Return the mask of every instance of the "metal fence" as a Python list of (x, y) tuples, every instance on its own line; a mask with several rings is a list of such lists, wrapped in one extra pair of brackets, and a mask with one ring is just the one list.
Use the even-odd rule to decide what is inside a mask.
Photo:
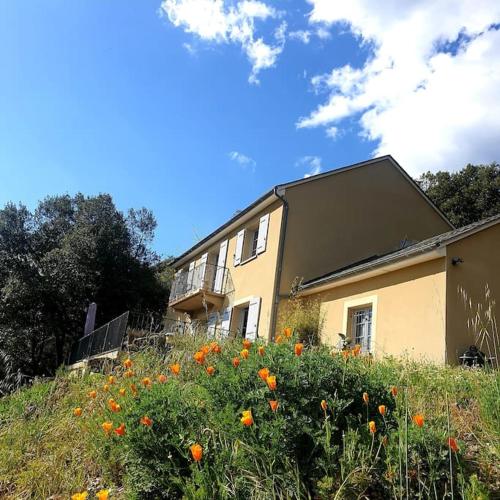
[(68, 359), (68, 364), (70, 365), (89, 358), (100, 355), (119, 349), (123, 343), (127, 328), (129, 312), (127, 312), (116, 318), (83, 337), (73, 344)]

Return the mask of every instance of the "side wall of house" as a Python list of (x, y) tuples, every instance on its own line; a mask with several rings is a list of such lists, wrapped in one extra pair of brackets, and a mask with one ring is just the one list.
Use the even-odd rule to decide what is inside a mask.
[(403, 241), (419, 241), (450, 230), (449, 226), (392, 162), (385, 160), (313, 180), (286, 189), (285, 196), (289, 204), (280, 295), (288, 295), (294, 278), (301, 277), (306, 281), (323, 275), (376, 254), (380, 255), (398, 249)]
[[(203, 250), (181, 268), (187, 269), (190, 262), (195, 262), (195, 266), (199, 266), (203, 254), (215, 255), (219, 251), (220, 245), (223, 241), (228, 240), (226, 266), (229, 272), (225, 300), (222, 308), (218, 311), (201, 309), (190, 313), (189, 316), (193, 319), (208, 320), (207, 313), (219, 313), (218, 325), (220, 325), (223, 311), (231, 307), (231, 330), (235, 330), (239, 327), (236, 307), (247, 303), (253, 298), (260, 298), (260, 304), (258, 316), (258, 337), (268, 338), (269, 333), (277, 264), (279, 240), (282, 218), (282, 203), (278, 200), (230, 233), (219, 238), (207, 249)], [(269, 213), (269, 223), (267, 233), (266, 249), (255, 257), (246, 261), (242, 261), (239, 265), (234, 265), (234, 257), (236, 250), (238, 232), (243, 229), (258, 228), (260, 218)], [(186, 319), (186, 313), (171, 311), (170, 316), (179, 319)]]
[(372, 350), (375, 356), (379, 357), (387, 355), (408, 356), (414, 359), (425, 359), (444, 364), (445, 358), (446, 275), (445, 266), (445, 257), (433, 260), (353, 283), (337, 287), (308, 297), (321, 301), (321, 311), (323, 318), (322, 341), (335, 346), (339, 343), (339, 332), (351, 337), (349, 316), (355, 308), (365, 305), (372, 306)]
[[(491, 304), (496, 301), (496, 310), (493, 306), (491, 311), (500, 327), (500, 223), (497, 224), (447, 246), (447, 359), (449, 363), (454, 364), (458, 363), (458, 358), (470, 345), (475, 344), (484, 352), (494, 354), (491, 348), (493, 344), (493, 332), (491, 326), (487, 329), (489, 335), (478, 336), (479, 328), (474, 326), (475, 319), (479, 310), (479, 317), (486, 326), (490, 325), (487, 315)], [(452, 258), (460, 258), (463, 262), (452, 266)], [(496, 338), (496, 342), (498, 347), (500, 339)]]

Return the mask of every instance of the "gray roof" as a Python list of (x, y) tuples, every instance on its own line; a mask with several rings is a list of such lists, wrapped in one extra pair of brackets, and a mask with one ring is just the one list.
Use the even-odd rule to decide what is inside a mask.
[(301, 286), (301, 290), (312, 288), (321, 285), (377, 267), (411, 257), (420, 254), (431, 251), (455, 241), (500, 222), (500, 213), (482, 220), (421, 241), (398, 250), (382, 255), (375, 255), (333, 271), (327, 274), (310, 280), (306, 282)]

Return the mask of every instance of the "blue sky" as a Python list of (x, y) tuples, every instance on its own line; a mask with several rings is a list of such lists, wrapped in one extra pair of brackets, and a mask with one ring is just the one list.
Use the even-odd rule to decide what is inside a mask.
[[(373, 109), (379, 114), (389, 111), (378, 97), (369, 102), (368, 90), (359, 88), (375, 78), (369, 64), (380, 57), (375, 46), (384, 47), (380, 33), (348, 12), (332, 16), (322, 0), (268, 2), (271, 15), (250, 18), (251, 44), (260, 38), (270, 47), (280, 47), (272, 63), (258, 70), (258, 83), (248, 80), (256, 61), (250, 57), (249, 42), (236, 38), (228, 31), (209, 37), (191, 13), (199, 14), (211, 0), (166, 0), (160, 16), (161, 0), (118, 2), (111, 0), (36, 0), (28, 6), (22, 2), (2, 2), (0, 18), (0, 205), (12, 200), (32, 207), (47, 194), (110, 192), (121, 209), (144, 206), (153, 210), (159, 222), (155, 247), (163, 256), (181, 252), (275, 184), (302, 177), (312, 170), (327, 170), (388, 152), (404, 155), (411, 147), (394, 152), (390, 147), (394, 132), (407, 124), (401, 121), (397, 126), (373, 125)], [(409, 164), (415, 158), (415, 174), (422, 170), (421, 164), (442, 167), (443, 159), (437, 155), (435, 163), (408, 154)], [(215, 1), (226, 19), (240, 2)], [(286, 22), (285, 38), (278, 43), (275, 31)], [(445, 34), (452, 42), (463, 18)], [(498, 151), (490, 143), (481, 146), (493, 158)], [(339, 95), (348, 103), (349, 112), (340, 112)], [(472, 151), (466, 160), (484, 160)], [(442, 33), (430, 33), (429, 39), (443, 39)], [(328, 79), (338, 67), (342, 72), (338, 78)], [(363, 72), (353, 84), (351, 76), (357, 70)], [(186, 2), (193, 8), (189, 12), (180, 10)], [(458, 64), (459, 51), (449, 56)], [(296, 34), (307, 33), (308, 44)], [(387, 89), (401, 101), (398, 90)], [(337, 137), (327, 136), (333, 126)], [(449, 169), (459, 168), (457, 160)], [(458, 138), (468, 131), (458, 130)], [(266, 4), (251, 0), (247, 4)]]

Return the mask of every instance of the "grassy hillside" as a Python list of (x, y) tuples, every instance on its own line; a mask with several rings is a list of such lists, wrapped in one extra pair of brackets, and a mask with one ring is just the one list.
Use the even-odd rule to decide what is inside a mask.
[[(296, 349), (294, 337), (260, 350), (254, 343), (244, 352), (240, 340), (214, 344), (209, 339), (176, 338), (175, 347), (167, 356), (151, 351), (131, 356), (132, 366), (124, 366), (125, 356), (110, 374), (60, 372), (53, 381), (42, 382), (0, 400), (0, 498), (69, 498), (77, 492), (87, 492), (90, 499), (100, 490), (109, 490), (109, 498), (354, 498), (405, 498), (408, 491), (410, 498), (500, 498), (500, 375), (496, 372), (466, 370), (390, 360), (372, 362), (353, 351), (332, 355), (326, 347)], [(270, 379), (261, 370), (268, 367)], [(176, 363), (181, 372), (174, 374)]]

